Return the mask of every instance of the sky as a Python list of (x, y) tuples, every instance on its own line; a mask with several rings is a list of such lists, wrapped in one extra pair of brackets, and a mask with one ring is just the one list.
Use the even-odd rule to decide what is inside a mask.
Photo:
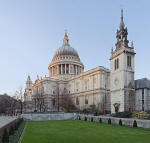
[(150, 7), (149, 9), (150, 1), (148, 0), (0, 0), (0, 94), (7, 93), (11, 95), (21, 87), (25, 88), (25, 82), (29, 73), (33, 82), (35, 81), (37, 74), (41, 77), (48, 75), (48, 67), (53, 57), (55, 51), (61, 46), (65, 30), (67, 30), (71, 46), (76, 49), (85, 67), (85, 71), (99, 66), (110, 67), (110, 60), (109, 62), (111, 47), (115, 48), (117, 27), (119, 29), (121, 10), (122, 6), (124, 10), (124, 22), (128, 29), (128, 40), (134, 42), (135, 50), (136, 54), (135, 59), (135, 79), (143, 78), (145, 77), (150, 78), (150, 68), (149, 64), (150, 58), (150, 35)]

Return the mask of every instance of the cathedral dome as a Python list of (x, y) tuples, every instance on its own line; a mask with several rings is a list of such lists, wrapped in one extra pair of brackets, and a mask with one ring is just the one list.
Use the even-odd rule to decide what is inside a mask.
[(84, 70), (84, 66), (80, 60), (79, 56), (76, 50), (70, 46), (69, 41), (69, 39), (67, 34), (65, 31), (65, 33), (62, 46), (58, 49), (56, 51), (50, 64), (48, 68), (50, 73), (50, 77), (54, 77), (58, 78), (62, 77), (64, 78), (68, 78), (74, 75), (80, 74)]
[(64, 37), (63, 41), (63, 45), (58, 49), (57, 50), (55, 53), (52, 61), (54, 61), (57, 57), (66, 56), (74, 56), (78, 58), (79, 58), (79, 56), (76, 50), (70, 46), (69, 41), (69, 39), (67, 34), (66, 31)]

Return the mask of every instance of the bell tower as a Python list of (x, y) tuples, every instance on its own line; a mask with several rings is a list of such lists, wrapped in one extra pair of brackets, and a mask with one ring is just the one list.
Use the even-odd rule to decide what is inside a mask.
[(134, 110), (134, 57), (135, 55), (133, 42), (132, 41), (131, 46), (127, 45), (129, 44), (129, 42), (127, 38), (128, 34), (128, 30), (124, 23), (123, 18), (123, 9), (121, 9), (121, 20), (119, 28), (117, 31), (116, 35), (117, 41), (115, 45), (116, 47), (113, 51), (113, 47), (111, 51), (110, 64), (110, 83), (111, 103), (111, 113), (119, 112), (130, 111)]
[(30, 76), (28, 75), (26, 83), (26, 86), (24, 96), (24, 101), (31, 101), (32, 99), (31, 100), (32, 94), (32, 82)]

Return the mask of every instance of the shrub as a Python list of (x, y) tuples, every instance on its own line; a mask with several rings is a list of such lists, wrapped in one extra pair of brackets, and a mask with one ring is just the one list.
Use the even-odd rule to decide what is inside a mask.
[(114, 117), (125, 118), (131, 118), (132, 116), (132, 112), (126, 112), (128, 111), (124, 112), (118, 112), (114, 114), (110, 115)]
[(119, 123), (119, 125), (122, 126), (122, 120), (120, 118)]
[(111, 119), (109, 117), (108, 122), (108, 124), (111, 124)]
[(7, 129), (5, 129), (3, 134), (2, 141), (4, 143), (9, 143), (9, 135)]
[(14, 125), (15, 130), (19, 129), (18, 128), (18, 125), (16, 121)]
[(23, 118), (20, 118), (20, 123), (24, 122), (23, 121)]
[(132, 115), (133, 118), (137, 118), (138, 116), (138, 112), (133, 112)]
[(93, 122), (93, 117), (91, 117), (91, 122)]
[(9, 142), (12, 143), (17, 143), (18, 142), (21, 135), (25, 126), (26, 122), (24, 122), (26, 121), (22, 122), (18, 128), (19, 129), (15, 131), (13, 135), (9, 136)]
[(21, 118), (17, 121), (18, 125), (18, 126), (23, 122), (23, 118)]
[(9, 135), (15, 134), (14, 133), (14, 127), (13, 126), (14, 125), (10, 126), (9, 131)]
[(133, 118), (146, 119), (150, 119), (150, 115), (146, 112), (144, 111), (140, 111), (142, 112), (133, 112), (132, 115)]
[(102, 119), (100, 117), (99, 122), (100, 123), (102, 123)]
[(87, 121), (87, 117), (85, 117), (84, 120)]
[(133, 125), (133, 127), (137, 127), (137, 123), (136, 120), (134, 120)]

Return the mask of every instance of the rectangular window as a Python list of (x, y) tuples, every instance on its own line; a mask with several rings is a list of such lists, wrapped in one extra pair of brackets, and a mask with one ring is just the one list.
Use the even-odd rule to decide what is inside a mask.
[(142, 89), (142, 111), (144, 111), (144, 89)]
[(127, 56), (127, 66), (130, 67), (131, 67), (131, 56)]
[(117, 57), (117, 69), (119, 69), (119, 59)]
[(118, 58), (116, 59), (115, 60), (114, 66), (115, 65), (114, 67), (116, 69), (114, 70), (119, 69), (119, 59)]
[(142, 95), (144, 95), (144, 89), (142, 89)]
[(116, 59), (114, 65), (115, 71), (116, 69)]

